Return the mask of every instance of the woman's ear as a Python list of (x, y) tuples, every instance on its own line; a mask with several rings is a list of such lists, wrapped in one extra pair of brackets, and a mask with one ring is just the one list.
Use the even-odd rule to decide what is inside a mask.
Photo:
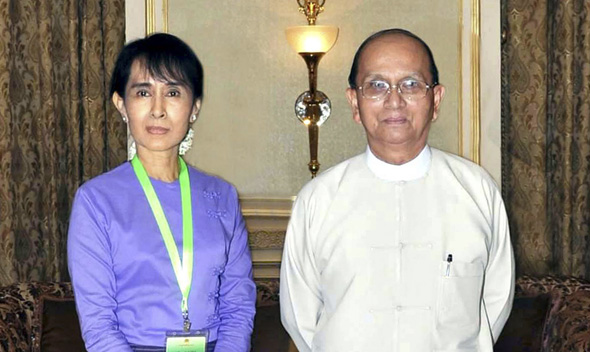
[(199, 114), (201, 106), (201, 99), (196, 99), (194, 104), (193, 107), (190, 119), (190, 122), (193, 123), (195, 122)]
[(124, 101), (124, 98), (120, 96), (116, 91), (114, 94), (113, 92), (112, 100), (115, 106), (121, 115), (124, 121), (127, 122), (127, 114)]

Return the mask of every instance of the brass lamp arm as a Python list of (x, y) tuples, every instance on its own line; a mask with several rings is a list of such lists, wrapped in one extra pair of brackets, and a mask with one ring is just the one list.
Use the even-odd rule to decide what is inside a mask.
[(307, 66), (308, 70), (309, 85), (310, 97), (312, 101), (316, 101), (317, 81), (317, 70), (319, 62), (324, 55), (324, 53), (300, 53), (300, 56), (302, 56)]
[(339, 27), (315, 25), (317, 17), (324, 9), (325, 0), (297, 0), (300, 12), (306, 15), (309, 25), (290, 27), (285, 30), (287, 39), (292, 48), (305, 60), (308, 70), (309, 90), (300, 94), (295, 103), (295, 116), (307, 127), (309, 136), (310, 160), (308, 164), (312, 177), (315, 177), (320, 168), (318, 156), (319, 127), (330, 117), (331, 105), (329, 98), (322, 92), (317, 89), (318, 66), (321, 59), (332, 47), (338, 38)]

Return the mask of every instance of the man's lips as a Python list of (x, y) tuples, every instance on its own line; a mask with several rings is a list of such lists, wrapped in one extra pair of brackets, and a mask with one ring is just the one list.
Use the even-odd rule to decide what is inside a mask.
[(383, 123), (394, 125), (398, 125), (406, 123), (408, 121), (407, 118), (406, 118), (402, 116), (391, 116), (393, 117), (388, 117), (382, 120)]
[(158, 126), (150, 126), (146, 128), (146, 129), (148, 133), (153, 134), (159, 135), (167, 133), (169, 130), (170, 129)]

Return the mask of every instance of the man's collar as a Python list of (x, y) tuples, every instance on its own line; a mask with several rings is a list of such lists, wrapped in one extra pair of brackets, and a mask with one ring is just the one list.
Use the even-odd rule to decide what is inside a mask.
[(429, 147), (427, 144), (420, 153), (413, 159), (405, 164), (399, 165), (390, 164), (381, 160), (374, 155), (368, 145), (366, 151), (366, 161), (369, 168), (378, 178), (389, 181), (410, 181), (424, 177), (430, 168), (431, 160), (431, 152)]

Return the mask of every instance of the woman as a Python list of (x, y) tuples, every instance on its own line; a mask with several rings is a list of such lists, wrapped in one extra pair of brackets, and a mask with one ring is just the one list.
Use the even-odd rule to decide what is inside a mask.
[(135, 140), (137, 154), (132, 160), (87, 182), (78, 189), (74, 202), (70, 222), (68, 242), (68, 259), (83, 336), (88, 351), (164, 351), (187, 341), (199, 351), (207, 340), (206, 351), (249, 351), (256, 292), (252, 277), (251, 258), (247, 243), (247, 234), (238, 202), (236, 190), (226, 182), (186, 166), (179, 154), (191, 124), (195, 121), (200, 110), (203, 87), (203, 73), (201, 65), (193, 51), (180, 39), (168, 34), (155, 34), (126, 45), (120, 53), (112, 76), (111, 89), (112, 99)]

